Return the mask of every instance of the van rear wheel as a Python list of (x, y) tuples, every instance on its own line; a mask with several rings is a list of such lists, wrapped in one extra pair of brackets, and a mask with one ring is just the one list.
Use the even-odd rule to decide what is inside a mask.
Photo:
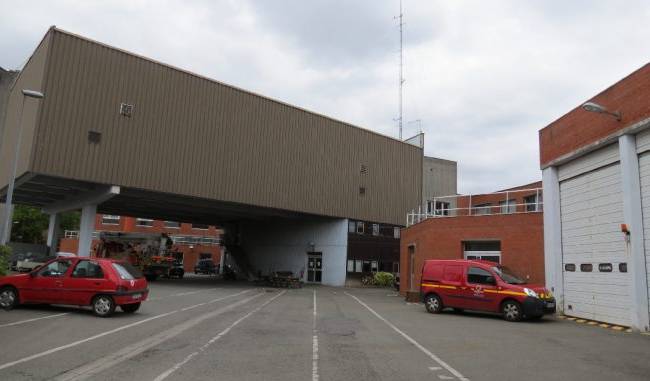
[(521, 304), (517, 302), (512, 300), (507, 300), (502, 305), (502, 313), (505, 320), (512, 322), (516, 322), (521, 320), (523, 316), (523, 312), (522, 309)]
[(425, 297), (425, 306), (426, 310), (430, 313), (439, 313), (442, 311), (443, 307), (440, 297), (434, 294), (430, 294)]

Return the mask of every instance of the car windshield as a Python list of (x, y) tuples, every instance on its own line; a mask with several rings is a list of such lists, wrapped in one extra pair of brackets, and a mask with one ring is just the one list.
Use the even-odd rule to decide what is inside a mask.
[(132, 280), (144, 277), (143, 276), (142, 272), (130, 264), (128, 263), (113, 263), (112, 266), (118, 273), (121, 279), (126, 280)]
[(509, 284), (525, 284), (526, 282), (520, 276), (516, 275), (513, 271), (508, 268), (504, 266), (495, 266), (491, 268), (499, 275), (499, 276), (503, 281)]

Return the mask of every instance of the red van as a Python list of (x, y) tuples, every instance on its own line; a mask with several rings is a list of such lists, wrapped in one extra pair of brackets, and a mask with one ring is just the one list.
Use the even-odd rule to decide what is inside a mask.
[(533, 319), (540, 318), (545, 314), (555, 313), (555, 300), (551, 292), (541, 285), (532, 285), (527, 283), (507, 268), (494, 262), (478, 260), (426, 260), (423, 267), (421, 281), (421, 295), (427, 311), (431, 313), (438, 313), (448, 307), (458, 310), (471, 310), (501, 313), (507, 321), (517, 321), (527, 318)]

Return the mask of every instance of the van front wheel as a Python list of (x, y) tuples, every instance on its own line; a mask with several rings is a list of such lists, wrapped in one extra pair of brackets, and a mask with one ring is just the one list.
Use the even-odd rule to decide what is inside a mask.
[(502, 313), (505, 320), (512, 322), (516, 322), (522, 320), (523, 314), (521, 304), (517, 302), (512, 300), (507, 300), (509, 301), (504, 302), (502, 306)]
[(438, 295), (432, 294), (425, 296), (425, 306), (426, 310), (430, 313), (439, 313), (441, 312), (443, 308), (441, 299), (440, 299)]

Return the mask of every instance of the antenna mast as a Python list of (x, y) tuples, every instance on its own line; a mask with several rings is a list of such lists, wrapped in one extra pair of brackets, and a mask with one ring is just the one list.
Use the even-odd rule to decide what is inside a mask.
[(400, 12), (398, 17), (399, 21), (400, 45), (400, 54), (399, 77), (399, 115), (398, 119), (399, 127), (399, 139), (402, 140), (403, 120), (403, 85), (405, 81), (403, 77), (403, 24), (404, 26), (403, 19), (402, 4), (402, 0), (400, 0)]

